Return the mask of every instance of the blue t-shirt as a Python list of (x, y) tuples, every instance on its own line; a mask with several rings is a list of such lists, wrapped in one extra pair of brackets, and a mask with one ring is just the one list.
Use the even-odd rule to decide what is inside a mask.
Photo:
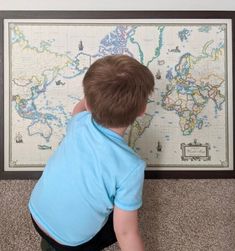
[(96, 123), (92, 118), (90, 112), (81, 112), (72, 118), (69, 122), (66, 135), (61, 143), (48, 162), (41, 177), (37, 183), (31, 195), (29, 203), (29, 208), (33, 217), (44, 230), (52, 237), (60, 243), (71, 246), (79, 245), (91, 239), (103, 226), (106, 222), (115, 205), (119, 208), (125, 210), (137, 210), (142, 204), (142, 191), (144, 176), (145, 162), (139, 158), (137, 154), (129, 147), (121, 136), (114, 132)]

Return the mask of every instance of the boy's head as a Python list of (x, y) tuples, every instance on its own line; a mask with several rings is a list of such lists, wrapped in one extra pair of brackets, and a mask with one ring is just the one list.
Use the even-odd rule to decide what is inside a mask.
[(92, 115), (96, 122), (106, 127), (124, 127), (128, 126), (134, 122), (134, 120), (144, 112), (147, 103), (148, 97), (154, 89), (154, 79), (153, 75), (148, 68), (143, 65), (133, 58), (125, 55), (114, 55), (112, 56), (107, 56), (98, 60), (93, 63), (85, 74), (83, 82), (84, 92), (88, 108), (91, 111)]

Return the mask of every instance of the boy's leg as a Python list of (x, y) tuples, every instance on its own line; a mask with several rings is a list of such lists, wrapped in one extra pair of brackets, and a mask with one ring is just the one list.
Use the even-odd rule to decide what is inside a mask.
[(39, 228), (33, 220), (34, 225), (37, 230), (40, 234), (42, 236), (43, 236), (41, 243), (41, 250), (44, 251), (53, 251), (64, 250), (85, 251), (100, 251), (116, 242), (117, 241), (113, 225), (113, 213), (111, 213), (108, 219), (108, 220), (101, 230), (89, 241), (88, 242), (75, 247), (62, 246), (58, 247), (54, 247), (54, 245), (49, 243), (50, 242), (46, 240), (47, 238), (51, 239), (43, 233)]
[(107, 247), (117, 242), (116, 236), (114, 231), (113, 222), (113, 213), (111, 213), (108, 220), (101, 230), (89, 241), (81, 246), (82, 247), (83, 245), (84, 250), (89, 251), (98, 251), (102, 250)]
[(97, 235), (97, 239), (98, 239), (99, 246), (101, 250), (117, 242), (116, 236), (114, 231), (113, 220), (113, 212), (109, 217), (109, 218), (106, 224), (105, 225)]
[(56, 251), (56, 249), (54, 249), (43, 237), (41, 240), (41, 250), (44, 251)]

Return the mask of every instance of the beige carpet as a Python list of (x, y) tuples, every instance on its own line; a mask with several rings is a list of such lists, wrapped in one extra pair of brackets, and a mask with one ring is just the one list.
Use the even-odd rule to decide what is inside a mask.
[[(140, 214), (140, 223), (146, 248), (146, 251), (235, 251), (235, 180), (146, 180), (144, 190), (144, 204)], [(0, 251), (39, 251), (39, 245), (40, 239), (32, 227), (27, 208), (27, 202), (35, 181), (0, 181)], [(114, 251), (121, 250), (115, 245), (105, 251)]]

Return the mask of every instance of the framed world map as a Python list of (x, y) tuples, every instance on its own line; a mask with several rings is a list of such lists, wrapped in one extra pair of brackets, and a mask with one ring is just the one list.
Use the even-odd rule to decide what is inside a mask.
[(146, 112), (142, 118), (138, 118), (127, 130), (125, 140), (147, 163), (146, 178), (234, 178), (234, 118), (233, 114), (234, 102), (233, 98), (234, 68), (233, 60), (234, 50), (234, 12), (141, 12), (137, 11), (119, 12), (37, 12), (28, 11), (26, 12), (0, 12), (1, 26), (0, 34), (2, 38), (0, 51), (1, 101), (1, 178), (39, 178), (48, 159), (64, 137), (67, 124), (71, 117), (71, 112), (75, 104), (83, 98), (82, 82), (85, 72), (94, 61), (105, 56), (115, 54), (125, 54), (135, 58), (151, 70), (155, 78), (155, 87), (153, 95), (149, 98)]

